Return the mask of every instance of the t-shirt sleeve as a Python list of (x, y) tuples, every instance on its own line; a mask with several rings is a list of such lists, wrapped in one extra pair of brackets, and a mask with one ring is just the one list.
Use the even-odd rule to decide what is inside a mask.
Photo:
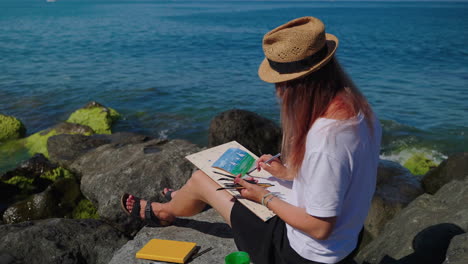
[(311, 153), (307, 153), (301, 169), (302, 176), (300, 180), (301, 188), (303, 193), (298, 195), (303, 199), (302, 203), (307, 212), (311, 215), (319, 217), (328, 217), (339, 216), (346, 191), (350, 182), (350, 170), (344, 161), (339, 161), (326, 153), (316, 152)]

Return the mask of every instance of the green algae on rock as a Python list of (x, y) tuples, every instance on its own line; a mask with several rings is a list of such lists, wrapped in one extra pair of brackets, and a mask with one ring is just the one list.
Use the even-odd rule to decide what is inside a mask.
[(83, 125), (63, 122), (57, 125), (52, 128), (38, 132), (24, 139), (25, 145), (31, 155), (37, 153), (41, 153), (48, 158), (47, 141), (50, 137), (55, 135), (64, 134), (80, 134), (89, 136), (95, 133), (90, 127)]
[(422, 184), (426, 192), (430, 194), (435, 194), (441, 187), (450, 182), (454, 180), (463, 180), (468, 177), (468, 151), (463, 153), (457, 153), (450, 156), (445, 160), (436, 168), (430, 171), (426, 174), (422, 180)]
[(92, 203), (92, 202), (86, 199), (82, 199), (75, 208), (72, 213), (72, 218), (75, 219), (99, 219), (99, 216), (96, 208)]
[(9, 224), (13, 223), (17, 223), (25, 221), (43, 219), (55, 217), (65, 217), (70, 216), (73, 210), (82, 196), (78, 182), (75, 179), (67, 178), (56, 179), (54, 183), (47, 187), (43, 192), (34, 194), (9, 206), (3, 215), (4, 222)]
[(18, 139), (24, 136), (26, 132), (26, 128), (25, 127), (21, 121), (14, 117), (1, 114), (0, 115), (0, 142), (8, 140), (17, 139)]
[(57, 213), (56, 213), (58, 209), (56, 201), (53, 196), (52, 192), (43, 192), (41, 193), (35, 194), (28, 197), (27, 199), (19, 201), (8, 207), (8, 209), (4, 212), (3, 217), (4, 222), (8, 224), (17, 223), (25, 221), (33, 220), (42, 219), (53, 217), (58, 217)]
[(13, 177), (7, 180), (3, 181), (4, 183), (16, 186), (17, 187), (21, 190), (22, 193), (26, 193), (33, 192), (36, 188), (33, 183), (34, 179), (33, 178), (29, 178), (22, 176), (13, 176)]
[(431, 168), (437, 167), (438, 164), (436, 163), (432, 160), (426, 157), (424, 154), (420, 153), (416, 153), (405, 162), (403, 166), (407, 168), (412, 174), (417, 175), (423, 175), (427, 173)]
[(102, 105), (96, 102), (90, 102), (84, 107), (75, 111), (76, 112), (72, 113), (66, 122), (79, 124), (88, 126), (92, 128), (97, 134), (112, 134), (111, 127), (113, 122), (120, 118), (120, 114), (115, 110), (111, 108)]
[(54, 182), (58, 179), (63, 178), (67, 179), (68, 178), (74, 178), (74, 175), (68, 170), (62, 167), (58, 167), (58, 168), (52, 170), (44, 173), (39, 177), (42, 178), (50, 180)]

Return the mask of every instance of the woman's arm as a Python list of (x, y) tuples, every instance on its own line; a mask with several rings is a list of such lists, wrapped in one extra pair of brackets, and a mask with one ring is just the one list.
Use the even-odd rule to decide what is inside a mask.
[[(284, 221), (293, 227), (303, 232), (316, 239), (323, 240), (328, 238), (334, 227), (336, 221), (336, 217), (328, 217), (324, 218), (320, 217), (315, 217), (309, 214), (303, 209), (290, 204), (276, 197), (274, 197), (268, 202), (267, 207), (277, 215)], [(246, 198), (254, 201), (260, 203), (265, 194), (269, 193), (269, 191), (257, 185), (249, 183), (237, 177), (235, 182), (237, 182), (246, 188), (239, 191), (241, 195)], [(264, 199), (268, 201), (271, 197), (271, 196)]]
[(312, 237), (319, 240), (324, 240), (328, 238), (332, 232), (336, 221), (336, 217), (316, 217), (308, 214), (304, 208), (300, 208), (290, 204), (276, 197), (269, 201), (267, 207), (271, 210), (286, 223), (295, 228), (302, 231)]

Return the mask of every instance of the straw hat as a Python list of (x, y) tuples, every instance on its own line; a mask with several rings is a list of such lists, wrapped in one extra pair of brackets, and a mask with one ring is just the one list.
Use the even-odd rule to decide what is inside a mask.
[(318, 70), (328, 62), (333, 56), (338, 46), (338, 39), (332, 34), (325, 33), (325, 26), (319, 19), (312, 17), (303, 17), (291, 21), (274, 29), (266, 34), (263, 39), (263, 50), (266, 57), (261, 64), (258, 71), (259, 76), (264, 82), (275, 83), (296, 79)]

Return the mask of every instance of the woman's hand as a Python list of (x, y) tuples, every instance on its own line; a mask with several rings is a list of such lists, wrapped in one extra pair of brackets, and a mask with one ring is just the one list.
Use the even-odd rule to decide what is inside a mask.
[(289, 177), (287, 168), (283, 165), (279, 158), (276, 158), (268, 164), (264, 162), (268, 160), (272, 157), (272, 155), (266, 154), (260, 157), (256, 162), (256, 166), (258, 171), (262, 169), (266, 170), (269, 173), (276, 178), (290, 180), (290, 177)]
[(269, 191), (262, 187), (255, 184), (253, 184), (249, 183), (241, 178), (240, 179), (240, 174), (235, 178), (234, 183), (240, 184), (242, 186), (246, 188), (242, 189), (239, 189), (241, 196), (250, 200), (260, 203), (264, 195), (268, 193)]

